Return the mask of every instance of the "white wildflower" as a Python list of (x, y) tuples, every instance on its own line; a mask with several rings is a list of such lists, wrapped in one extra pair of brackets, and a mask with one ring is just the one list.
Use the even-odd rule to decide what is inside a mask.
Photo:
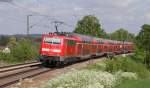
[(10, 53), (11, 52), (9, 48), (7, 47), (3, 50), (1, 51), (4, 53)]
[(86, 70), (82, 70), (80, 71), (76, 71), (70, 72), (67, 74), (65, 74), (55, 79), (49, 81), (45, 87), (43, 88), (103, 88), (105, 87), (110, 88), (114, 86), (116, 82), (117, 78), (116, 80), (115, 76), (107, 72), (96, 71)]
[(93, 83), (95, 84), (90, 84), (82, 88), (104, 88), (104, 86), (99, 83)]

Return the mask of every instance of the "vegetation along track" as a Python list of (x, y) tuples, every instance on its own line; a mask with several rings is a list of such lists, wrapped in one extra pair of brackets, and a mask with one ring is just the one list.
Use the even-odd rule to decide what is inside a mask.
[(51, 70), (52, 69), (42, 67), (40, 64), (42, 63), (38, 62), (30, 62), (32, 63), (28, 63), (15, 65), (3, 67), (0, 67), (0, 88), (3, 88), (8, 86), (17, 82), (21, 79), (23, 79), (34, 76), (44, 73)]
[[(57, 68), (48, 68), (42, 67), (42, 66), (40, 62), (31, 62), (33, 63), (29, 63), (16, 65), (4, 67), (0, 67), (0, 88), (3, 88), (15, 83), (22, 79), (23, 79), (35, 76), (46, 72), (55, 70)], [(80, 61), (78, 63), (82, 62), (84, 61)], [(98, 57), (101, 58), (103, 57)], [(129, 53), (128, 55), (130, 55)], [(117, 56), (119, 56), (118, 54)]]

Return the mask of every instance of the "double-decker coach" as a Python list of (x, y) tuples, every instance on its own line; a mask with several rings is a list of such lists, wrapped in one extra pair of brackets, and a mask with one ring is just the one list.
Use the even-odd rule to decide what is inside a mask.
[(133, 50), (133, 43), (129, 42), (125, 42), (123, 43), (120, 41), (108, 40), (100, 38), (95, 38), (90, 36), (80, 35), (82, 34), (68, 33), (51, 33), (47, 34), (43, 34), (42, 36), (42, 39), (40, 51), (41, 58), (39, 58), (40, 61), (46, 65), (61, 65), (74, 62), (80, 60), (88, 59), (89, 58), (103, 55), (118, 54), (122, 53), (123, 52), (132, 52)]

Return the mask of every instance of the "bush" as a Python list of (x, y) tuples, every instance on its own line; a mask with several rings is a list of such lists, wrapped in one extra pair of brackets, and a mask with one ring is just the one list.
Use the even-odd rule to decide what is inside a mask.
[(0, 60), (3, 61), (4, 61), (10, 64), (21, 62), (20, 59), (16, 59), (16, 58), (12, 56), (14, 55), (7, 53), (0, 53)]
[(116, 58), (111, 60), (106, 61), (106, 71), (111, 72), (116, 72), (120, 70), (126, 72), (133, 72), (137, 73), (140, 78), (144, 78), (149, 77), (150, 73), (143, 64), (139, 63), (138, 63), (127, 57), (118, 57), (120, 58)]
[(144, 63), (144, 59), (146, 55), (145, 55), (144, 51), (136, 47), (135, 48), (134, 54), (130, 56), (133, 60), (137, 62)]
[(16, 58), (18, 59), (25, 60), (30, 60), (34, 58), (38, 55), (38, 49), (34, 46), (32, 45), (31, 41), (23, 39), (19, 41), (17, 45), (12, 47), (11, 50), (12, 55)]
[(24, 39), (20, 39), (18, 42), (14, 39), (16, 38), (11, 38), (8, 44), (9, 47), (11, 51), (10, 53), (2, 53), (1, 51), (0, 56), (0, 60), (1, 60), (3, 61), (11, 64), (24, 62), (27, 61), (35, 59), (38, 55), (39, 43), (32, 43), (31, 40)]
[(150, 83), (149, 85), (150, 79), (144, 79), (142, 80), (125, 80), (121, 83), (115, 87), (113, 88), (150, 88)]

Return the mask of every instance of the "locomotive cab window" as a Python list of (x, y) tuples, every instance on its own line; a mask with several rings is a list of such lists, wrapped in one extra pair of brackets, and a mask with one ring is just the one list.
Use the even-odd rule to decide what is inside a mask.
[(55, 44), (61, 44), (61, 39), (59, 38), (51, 38), (45, 37), (44, 39), (44, 43)]

